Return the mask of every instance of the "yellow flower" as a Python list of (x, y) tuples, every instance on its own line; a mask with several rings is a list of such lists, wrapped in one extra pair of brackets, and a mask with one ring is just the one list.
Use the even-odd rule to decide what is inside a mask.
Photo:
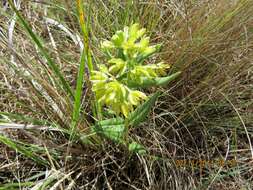
[(128, 99), (131, 104), (137, 106), (140, 102), (142, 100), (143, 98), (143, 100), (147, 98), (147, 96), (142, 92), (135, 90), (130, 92), (129, 91)]
[(108, 61), (108, 62), (111, 66), (109, 68), (109, 73), (117, 77), (118, 77), (124, 73), (126, 71), (127, 67), (127, 63), (123, 60), (119, 58), (114, 58)]
[(91, 80), (93, 84), (92, 89), (94, 92), (96, 96), (98, 102), (101, 106), (105, 106), (109, 108), (117, 114), (121, 114), (121, 113), (125, 116), (123, 117), (128, 117), (129, 113), (133, 111), (133, 107), (138, 105), (142, 100), (146, 99), (146, 95), (143, 93), (139, 91), (130, 89), (125, 85), (116, 80), (108, 81), (108, 76), (104, 73), (102, 73), (98, 71), (93, 71), (95, 72), (92, 72)]
[(150, 38), (145, 35), (146, 31), (144, 28), (140, 28), (140, 24), (133, 24), (129, 27), (126, 27), (122, 30), (117, 31), (112, 37), (110, 41), (106, 40), (101, 45), (101, 47), (109, 58), (109, 61), (105, 64), (99, 64), (98, 67), (99, 71), (92, 71), (91, 76), (91, 80), (93, 85), (92, 89), (96, 96), (96, 98), (99, 104), (108, 108), (116, 114), (122, 114), (126, 117), (128, 117), (129, 113), (144, 100), (148, 97), (143, 92), (136, 90), (130, 89), (131, 83), (135, 83), (137, 88), (143, 85), (146, 81), (151, 79), (151, 81), (159, 76), (165, 75), (169, 65), (163, 63), (142, 65), (146, 58), (152, 55), (159, 50), (161, 46), (160, 44), (154, 45), (150, 45)]

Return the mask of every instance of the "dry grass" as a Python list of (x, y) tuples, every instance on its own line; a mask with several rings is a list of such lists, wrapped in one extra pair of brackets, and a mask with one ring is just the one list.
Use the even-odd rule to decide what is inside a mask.
[[(252, 189), (252, 162), (253, 154), (251, 145), (253, 128), (253, 64), (253, 0), (243, 0), (181, 1), (177, 0), (169, 1), (158, 0), (146, 1), (109, 1), (90, 1), (85, 4), (87, 16), (91, 23), (90, 42), (95, 63), (104, 61), (98, 42), (109, 37), (117, 30), (134, 21), (138, 22), (152, 33), (153, 42), (163, 42), (163, 48), (158, 57), (173, 66), (171, 72), (180, 69), (183, 73), (181, 78), (163, 89), (163, 93), (152, 112), (147, 122), (140, 127), (131, 130), (131, 136), (149, 148), (150, 156), (131, 155), (121, 146), (105, 140), (101, 147), (90, 147), (79, 141), (69, 146), (69, 130), (73, 107), (73, 102), (57, 82), (56, 78), (45, 60), (10, 9), (5, 10), (1, 6), (0, 23), (0, 110), (0, 121), (12, 123), (4, 126), (0, 123), (0, 135), (12, 141), (18, 147), (14, 148), (9, 141), (0, 140), (0, 189), (38, 189), (42, 183), (47, 184), (54, 189), (202, 189)], [(58, 65), (73, 88), (75, 87), (80, 55), (80, 44), (78, 44), (79, 27), (75, 14), (75, 4), (68, 0), (43, 2), (22, 1), (20, 10), (35, 31), (45, 42), (44, 46)], [(82, 116), (78, 127), (84, 134), (93, 121), (90, 106), (91, 97), (84, 86), (84, 96), (82, 100)], [(48, 17), (55, 21), (45, 22)], [(34, 158), (42, 159), (42, 163)], [(156, 89), (149, 89), (150, 93)], [(26, 151), (32, 153), (31, 157)]]

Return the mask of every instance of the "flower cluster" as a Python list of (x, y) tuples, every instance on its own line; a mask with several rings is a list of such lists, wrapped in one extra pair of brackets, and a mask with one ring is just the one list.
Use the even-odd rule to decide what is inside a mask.
[(92, 90), (95, 92), (96, 98), (98, 102), (101, 106), (105, 105), (108, 107), (117, 114), (123, 113), (124, 116), (127, 117), (129, 113), (133, 110), (133, 106), (137, 106), (141, 100), (142, 100), (146, 99), (146, 95), (144, 93), (137, 90), (132, 90), (125, 85), (121, 83), (115, 79), (111, 78), (110, 79), (108, 75), (103, 72), (99, 71), (93, 71), (92, 73), (91, 80), (93, 84)]
[(159, 76), (165, 75), (169, 65), (163, 63), (153, 64), (144, 64), (145, 59), (152, 55), (160, 49), (161, 45), (150, 45), (149, 38), (145, 34), (146, 30), (144, 28), (140, 28), (138, 24), (134, 24), (129, 27), (125, 27), (123, 31), (117, 31), (115, 35), (109, 40), (102, 42), (101, 47), (107, 56), (109, 61), (105, 64), (98, 65), (98, 71), (92, 71), (91, 76), (91, 80), (93, 84), (92, 90), (94, 91), (98, 103), (102, 106), (106, 106), (117, 114), (122, 113), (126, 118), (135, 107), (148, 97), (143, 92), (130, 88), (128, 84), (134, 81), (140, 87), (144, 80), (149, 79), (154, 79)]

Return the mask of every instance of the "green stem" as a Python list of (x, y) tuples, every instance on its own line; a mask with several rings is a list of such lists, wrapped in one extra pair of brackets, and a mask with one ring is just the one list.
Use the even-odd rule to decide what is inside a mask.
[[(85, 19), (83, 5), (83, 1), (81, 0), (76, 0), (77, 5), (77, 9), (79, 18), (80, 25), (83, 37), (84, 47), (83, 53), (85, 53), (87, 61), (87, 65), (90, 75), (94, 69), (94, 67), (92, 61), (92, 56), (89, 44), (89, 35), (87, 26), (85, 22)], [(101, 119), (101, 109), (99, 105), (97, 103), (95, 95), (94, 97), (94, 101), (92, 104), (92, 110), (93, 114), (97, 119)], [(90, 81), (87, 80), (88, 88), (91, 89), (91, 85)]]

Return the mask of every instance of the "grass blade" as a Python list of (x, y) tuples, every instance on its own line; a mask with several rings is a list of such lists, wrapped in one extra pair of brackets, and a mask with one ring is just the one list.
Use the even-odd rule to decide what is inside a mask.
[(19, 189), (23, 187), (30, 187), (35, 183), (33, 182), (25, 182), (15, 183), (11, 182), (13, 183), (4, 184), (0, 186), (0, 190), (8, 190), (6, 189), (10, 190)]
[(38, 155), (34, 154), (34, 151), (32, 151), (34, 147), (34, 145), (30, 151), (27, 147), (22, 146), (19, 142), (14, 141), (11, 139), (2, 135), (0, 135), (0, 142), (1, 142), (11, 148), (15, 150), (28, 158), (32, 159), (32, 160), (41, 165), (48, 165), (48, 162), (40, 158)]
[(86, 54), (87, 58), (87, 64), (89, 71), (89, 72), (93, 70), (93, 67), (91, 53), (89, 45), (89, 41), (88, 30), (86, 26), (84, 18), (83, 1), (81, 0), (76, 0), (78, 13), (79, 13), (79, 20), (83, 36), (84, 46), (84, 50)]
[(73, 110), (71, 126), (71, 134), (70, 138), (73, 139), (73, 136), (74, 138), (76, 132), (76, 128), (80, 115), (81, 102), (82, 92), (83, 82), (85, 70), (85, 55), (83, 51), (81, 58), (78, 75), (76, 88), (75, 95), (74, 110)]
[(17, 16), (20, 20), (22, 24), (28, 33), (41, 52), (42, 54), (46, 59), (50, 68), (52, 69), (55, 74), (59, 79), (62, 84), (63, 87), (69, 95), (73, 98), (74, 98), (74, 95), (71, 88), (69, 84), (65, 79), (62, 74), (56, 63), (52, 60), (43, 46), (42, 42), (32, 30), (28, 23), (26, 21), (16, 8), (11, 0), (8, 0), (9, 3), (11, 7), (16, 14)]
[[(79, 14), (80, 15), (78, 15), (82, 33), (83, 34), (84, 48), (82, 52), (79, 69), (77, 80), (77, 83), (75, 93), (75, 97), (74, 108), (72, 116), (71, 127), (71, 134), (70, 138), (72, 141), (76, 133), (76, 129), (80, 115), (81, 104), (82, 90), (84, 78), (85, 70), (85, 62), (87, 59), (87, 63), (89, 71), (92, 71), (93, 69), (92, 60), (89, 46), (88, 37), (88, 31), (85, 24), (83, 7), (82, 6), (82, 1), (80, 0), (78, 0), (76, 1), (77, 5), (77, 10)], [(90, 81), (87, 81), (87, 85), (89, 82)]]
[(36, 125), (50, 125), (50, 123), (48, 121), (44, 120), (45, 121), (41, 120), (40, 120), (30, 117), (19, 114), (13, 113), (4, 112), (0, 112), (0, 116), (6, 117), (11, 120), (21, 121), (23, 122), (30, 123)]

